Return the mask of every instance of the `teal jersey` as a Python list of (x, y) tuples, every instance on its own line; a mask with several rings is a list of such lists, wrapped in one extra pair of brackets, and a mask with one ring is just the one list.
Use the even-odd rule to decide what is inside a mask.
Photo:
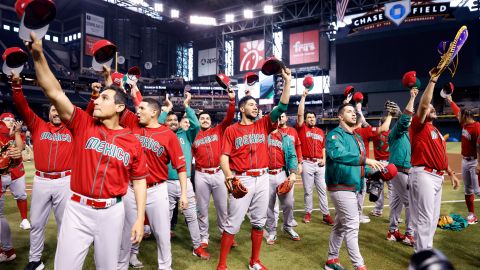
[(405, 111), (401, 116), (391, 131), (388, 138), (388, 142), (390, 147), (390, 152), (389, 163), (393, 163), (394, 165), (399, 166), (406, 168), (411, 168), (411, 146), (409, 132), (410, 123), (412, 118), (412, 112)]
[[(193, 109), (187, 106), (186, 110), (187, 118), (189, 119), (190, 125), (189, 129), (186, 131), (179, 127), (176, 134), (183, 152), (185, 159), (186, 165), (186, 169), (187, 177), (190, 178), (191, 176), (192, 152), (192, 144), (200, 129), (200, 124)], [(178, 174), (176, 170), (172, 168), (171, 161), (168, 165), (168, 179), (173, 180), (179, 180)], [(166, 121), (168, 113), (162, 112), (159, 117), (159, 123), (164, 124)]]

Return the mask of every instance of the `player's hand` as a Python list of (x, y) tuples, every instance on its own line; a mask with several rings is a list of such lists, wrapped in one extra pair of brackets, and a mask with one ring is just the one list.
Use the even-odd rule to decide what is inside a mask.
[(100, 91), (102, 87), (101, 83), (97, 82), (93, 82), (91, 85), (91, 89), (93, 93), (91, 94), (95, 93), (98, 94)]
[(23, 121), (16, 121), (13, 126), (12, 129), (13, 133), (17, 133), (20, 132), (23, 125)]
[(362, 103), (360, 102), (356, 103), (355, 106), (356, 112), (361, 112), (362, 108)]
[(33, 41), (29, 42), (25, 42), (25, 45), (28, 49), (32, 55), (33, 59), (36, 60), (43, 54), (43, 51), (42, 40), (37, 38), (34, 32), (32, 31), (30, 34), (31, 40)]
[(136, 93), (139, 92), (138, 85), (137, 87), (137, 82), (135, 81), (133, 81), (131, 85), (131, 87), (130, 94), (132, 98), (135, 98), (136, 97)]
[(290, 82), (291, 80), (291, 70), (289, 68), (285, 67), (284, 67), (281, 72), (282, 77), (285, 82)]
[(318, 162), (318, 165), (321, 167), (325, 166), (325, 161), (322, 159), (321, 158)]
[(234, 100), (235, 98), (235, 92), (230, 84), (227, 89), (228, 96), (230, 100)]
[(182, 210), (188, 208), (188, 199), (186, 194), (182, 194), (180, 197), (179, 204), (179, 208)]
[(452, 185), (454, 190), (457, 190), (460, 184), (460, 182), (458, 178), (457, 178), (455, 174), (452, 174), (450, 177)]
[(12, 70), (11, 73), (11, 82), (13, 86), (13, 84), (17, 85), (21, 85), (22, 84), (22, 80), (20, 76), (16, 72)]
[(445, 99), (448, 101), (449, 104), (452, 103), (453, 100), (452, 99), (451, 95), (448, 95), (448, 97), (447, 95)]
[(307, 96), (309, 92), (308, 89), (305, 89), (303, 92), (302, 97), (306, 97)]
[(233, 190), (233, 188), (231, 180), (235, 179), (234, 178), (234, 177), (235, 176), (231, 175), (225, 178), (225, 184), (227, 188), (227, 189), (230, 193), (231, 190)]
[(103, 65), (102, 68), (102, 74), (105, 79), (109, 77), (110, 75), (111, 77), (111, 68), (109, 66), (105, 65)]
[(345, 99), (343, 102), (343, 104), (346, 104), (350, 102), (353, 97), (353, 94), (349, 94)]
[(419, 91), (417, 87), (413, 87), (412, 89), (411, 87), (410, 93), (410, 97), (413, 99), (415, 99), (418, 94)]
[(385, 166), (384, 164), (379, 161), (378, 161), (374, 159), (367, 158), (365, 162), (366, 164), (366, 165), (370, 166), (373, 170), (378, 171), (382, 170)]
[(7, 156), (13, 159), (18, 159), (22, 158), (22, 150), (19, 148), (15, 146), (8, 149)]
[(297, 174), (301, 174), (303, 170), (303, 168), (302, 164), (299, 163), (297, 167)]
[(189, 103), (192, 97), (192, 96), (190, 92), (185, 92), (185, 96), (184, 103), (185, 108), (189, 107)]
[(294, 183), (295, 185), (296, 179), (296, 175), (295, 173), (291, 173), (289, 176), (289, 186), (290, 188), (293, 187)]
[(137, 219), (131, 230), (131, 239), (132, 244), (136, 244), (141, 242), (143, 238), (144, 232), (144, 223)]
[(166, 94), (165, 102), (166, 108), (166, 110), (164, 111), (168, 112), (172, 111), (173, 107), (173, 104), (169, 98), (169, 94)]
[(436, 68), (432, 68), (429, 72), (430, 78), (430, 80), (435, 80), (435, 81), (437, 80), (439, 76), (434, 74), (438, 74), (439, 68), (435, 67)]
[(245, 89), (244, 93), (245, 91), (245, 96), (250, 96), (251, 95), (251, 91), (249, 89)]

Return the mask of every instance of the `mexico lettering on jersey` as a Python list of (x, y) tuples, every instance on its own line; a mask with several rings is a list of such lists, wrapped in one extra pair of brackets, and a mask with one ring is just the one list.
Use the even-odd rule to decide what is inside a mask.
[(273, 132), (268, 136), (268, 140), (269, 160), (270, 160), (269, 165), (269, 169), (279, 169), (284, 167), (285, 165), (285, 155), (283, 151), (282, 134), (283, 133), (277, 132)]
[(238, 172), (244, 172), (249, 170), (267, 168), (269, 164), (267, 136), (274, 128), (269, 115), (268, 115), (249, 125), (242, 125), (238, 122), (228, 127), (225, 132), (222, 143), (223, 145), (222, 153), (229, 156), (230, 170)]
[(379, 134), (373, 138), (374, 156), (376, 160), (386, 160), (388, 161), (390, 154), (389, 149), (388, 138), (390, 133), (390, 129), (389, 131), (383, 132)]
[(42, 157), (35, 159), (35, 169), (44, 172), (61, 172), (73, 169), (72, 168), (73, 152), (73, 141), (71, 132), (62, 124), (56, 126), (49, 122), (46, 122), (33, 112), (29, 106), (23, 94), (21, 86), (12, 86), (13, 93), (12, 98), (22, 118), (30, 131), (31, 131), (32, 141), (34, 145), (33, 150), (35, 157)]
[(126, 110), (123, 115), (121, 120), (121, 124), (127, 127), (131, 128), (136, 137), (140, 142), (145, 154), (148, 167), (149, 175), (146, 179), (148, 184), (159, 183), (168, 180), (168, 163), (171, 162), (174, 168), (179, 172), (186, 172), (186, 165), (184, 156), (178, 139), (175, 133), (164, 125), (154, 128), (143, 127), (139, 124), (138, 117), (133, 112)]
[(446, 152), (446, 143), (442, 135), (437, 128), (434, 127), (431, 121), (429, 122), (426, 121), (422, 124), (416, 114), (413, 118), (411, 125), (409, 129), (409, 133), (411, 140), (411, 151), (412, 149), (411, 162), (412, 166), (424, 166), (438, 170), (446, 170), (448, 166), (448, 160)]
[(303, 157), (312, 158), (323, 158), (323, 151), (325, 147), (325, 138), (323, 130), (315, 126), (311, 127), (304, 123), (300, 128), (297, 123), (296, 127), (301, 143), (302, 153)]
[(215, 135), (207, 136), (206, 136), (200, 139), (194, 141), (193, 145), (197, 148), (201, 146), (201, 145), (210, 144), (210, 143), (219, 141), (219, 136), (218, 138), (217, 134), (213, 134)]
[(72, 191), (92, 198), (112, 198), (125, 195), (130, 181), (145, 179), (148, 175), (146, 159), (140, 143), (129, 128), (114, 130), (109, 129), (76, 106), (71, 118), (66, 124), (67, 128), (71, 131), (74, 147), (73, 161), (72, 166), (71, 187)]
[(477, 139), (480, 135), (480, 123), (475, 121), (475, 122), (468, 124), (463, 125), (462, 129), (461, 146), (461, 152), (462, 156), (467, 157), (476, 157), (477, 153), (476, 152), (476, 143)]

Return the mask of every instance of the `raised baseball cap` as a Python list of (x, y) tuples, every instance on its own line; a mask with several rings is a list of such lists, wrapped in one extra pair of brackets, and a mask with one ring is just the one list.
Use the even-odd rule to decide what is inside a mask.
[(22, 40), (27, 41), (32, 41), (30, 35), (31, 31), (35, 33), (36, 37), (40, 39), (44, 37), (48, 31), (49, 25), (55, 18), (56, 14), (56, 9), (55, 4), (53, 0), (17, 0), (15, 4), (15, 8), (18, 18), (21, 19), (19, 30), (19, 36)]
[(102, 71), (103, 69), (103, 65), (110, 66), (111, 66), (112, 63), (114, 58), (117, 51), (117, 47), (114, 44), (107, 40), (98, 40), (92, 47), (91, 52), (93, 56), (92, 63), (92, 68), (96, 71)]
[(447, 98), (447, 97), (452, 95), (454, 91), (454, 86), (452, 82), (448, 82), (444, 84), (442, 90), (440, 92), (441, 97), (443, 98)]
[(263, 74), (267, 75), (268, 76), (280, 73), (283, 68), (285, 67), (284, 63), (276, 58), (277, 57), (272, 56), (267, 59), (266, 60), (262, 66), (261, 70)]
[(405, 88), (410, 89), (414, 87), (419, 88), (421, 87), (421, 83), (419, 79), (417, 78), (416, 71), (409, 71), (405, 73), (402, 78), (402, 84)]
[(10, 47), (12, 48), (7, 48), (4, 52), (2, 56), (2, 58), (4, 62), (2, 68), (3, 73), (7, 74), (5, 75), (10, 75), (12, 70), (13, 71), (18, 74), (20, 74), (23, 69), (25, 63), (27, 62), (28, 58), (28, 54), (20, 48), (18, 47)]
[(346, 88), (344, 90), (344, 96), (347, 97), (350, 95), (354, 95), (353, 94), (355, 90), (355, 88), (353, 86), (349, 85), (350, 86), (346, 86)]
[(363, 101), (364, 97), (362, 93), (360, 92), (356, 92), (353, 94), (353, 98), (352, 98), (355, 102), (359, 103)]
[(120, 87), (123, 87), (124, 75), (123, 73), (115, 72), (111, 74), (111, 76), (113, 84), (114, 84)]
[(380, 171), (380, 178), (385, 181), (389, 181), (394, 178), (397, 174), (398, 171), (395, 165), (391, 163), (390, 163), (381, 170)]
[(259, 81), (259, 76), (254, 72), (247, 72), (244, 76), (244, 82), (249, 85), (253, 85), (257, 82)]
[(309, 74), (310, 75), (305, 76), (303, 82), (303, 86), (309, 90), (307, 91), (311, 91), (313, 89), (314, 85), (314, 81), (313, 76)]
[(215, 77), (215, 78), (217, 82), (222, 88), (227, 89), (230, 84), (230, 79), (227, 75), (223, 74), (217, 74)]
[(3, 112), (0, 116), (0, 120), (2, 120), (6, 118), (11, 118), (15, 119), (15, 117), (12, 113), (6, 112), (4, 114)]

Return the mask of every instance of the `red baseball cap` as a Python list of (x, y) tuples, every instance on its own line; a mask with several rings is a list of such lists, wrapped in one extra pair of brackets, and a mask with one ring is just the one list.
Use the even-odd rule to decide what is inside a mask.
[(266, 60), (262, 66), (261, 70), (262, 72), (263, 73), (268, 76), (280, 73), (283, 67), (284, 68), (285, 67), (284, 63), (273, 56)]
[(222, 88), (227, 89), (230, 84), (230, 79), (227, 75), (223, 74), (217, 74), (215, 78), (217, 82)]
[(380, 171), (380, 178), (385, 181), (389, 181), (394, 178), (397, 174), (398, 171), (397, 170), (396, 166), (393, 164), (388, 164), (387, 166)]
[(447, 97), (452, 95), (454, 91), (454, 86), (452, 82), (448, 82), (446, 83), (445, 83), (440, 93), (441, 97), (443, 98), (447, 98)]
[(18, 47), (12, 47), (6, 49), (2, 56), (2, 58), (4, 62), (2, 68), (3, 73), (7, 74), (5, 75), (10, 75), (12, 70), (13, 71), (18, 74), (20, 74), (23, 69), (25, 63), (27, 62), (28, 58), (28, 54), (20, 48)]
[(353, 86), (350, 85), (346, 87), (344, 91), (344, 96), (347, 97), (352, 94), (354, 93), (355, 89)]
[(363, 94), (360, 92), (355, 92), (353, 95), (353, 100), (358, 103), (362, 102), (364, 98)]
[(107, 40), (98, 40), (92, 47), (91, 52), (94, 57), (93, 56), (92, 63), (92, 68), (96, 71), (102, 71), (103, 69), (103, 65), (110, 66), (111, 66), (112, 63), (114, 58), (117, 51), (117, 47), (114, 44)]
[(113, 84), (118, 85), (116, 86), (122, 87), (123, 82), (124, 74), (117, 72), (115, 72), (111, 74), (111, 76)]
[(132, 75), (136, 77), (137, 79), (140, 78), (141, 74), (140, 70), (138, 66), (134, 66), (130, 68), (129, 68), (127, 73), (128, 75)]
[(259, 76), (254, 72), (247, 72), (244, 76), (244, 83), (249, 84), (247, 85), (252, 85), (259, 81)]
[(56, 13), (56, 9), (55, 4), (53, 0), (17, 0), (15, 4), (15, 8), (18, 18), (21, 19), (19, 30), (19, 36), (22, 40), (27, 41), (32, 41), (30, 35), (31, 31), (35, 33), (36, 37), (40, 39), (44, 37), (48, 30), (49, 24), (55, 19)]
[(309, 75), (305, 76), (305, 77), (303, 81), (303, 86), (309, 90), (307, 91), (311, 91), (313, 89), (314, 85), (314, 80), (312, 75)]
[(12, 113), (4, 112), (6, 113), (2, 113), (0, 116), (0, 120), (2, 120), (6, 118), (11, 118), (15, 119), (15, 117)]

